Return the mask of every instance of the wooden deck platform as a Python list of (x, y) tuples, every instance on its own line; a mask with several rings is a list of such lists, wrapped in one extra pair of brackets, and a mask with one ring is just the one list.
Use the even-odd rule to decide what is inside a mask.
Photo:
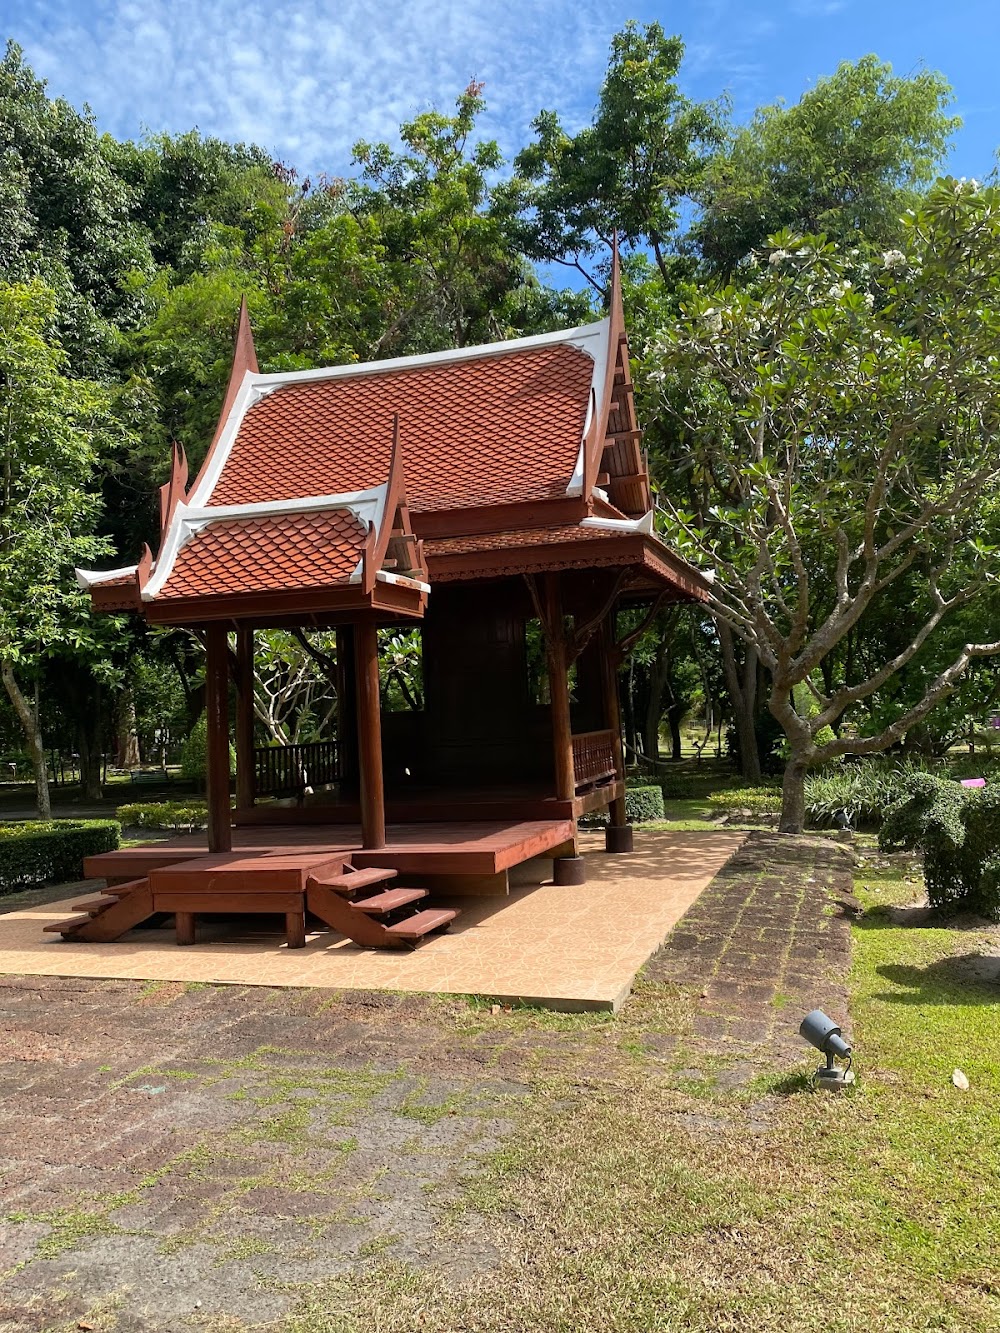
[(547, 820), (390, 824), (387, 829), (387, 846), (376, 851), (362, 850), (360, 828), (352, 825), (236, 827), (233, 834), (233, 853), (209, 856), (205, 834), (185, 835), (150, 844), (91, 856), (85, 859), (85, 874), (116, 884), (147, 877), (170, 867), (172, 877), (183, 872), (186, 891), (221, 891), (224, 879), (236, 887), (250, 857), (278, 890), (293, 878), (301, 888), (306, 870), (339, 858), (357, 868), (386, 867), (406, 875), (409, 882), (425, 882), (440, 886), (446, 878), (449, 892), (507, 893), (509, 869), (539, 856), (569, 853), (575, 829), (570, 819)]

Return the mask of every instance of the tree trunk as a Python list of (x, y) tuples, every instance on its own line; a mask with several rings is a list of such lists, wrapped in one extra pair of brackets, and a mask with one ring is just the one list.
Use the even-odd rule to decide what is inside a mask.
[(684, 706), (681, 702), (669, 705), (667, 715), (671, 738), (671, 758), (673, 762), (679, 762), (682, 758), (682, 741), (680, 725), (684, 712)]
[(779, 832), (796, 834), (802, 832), (805, 824), (805, 797), (804, 786), (808, 765), (802, 757), (793, 755), (785, 767), (782, 788), (782, 808), (779, 823)]
[(735, 645), (731, 628), (719, 620), (717, 625), (726, 685), (732, 703), (741, 775), (750, 782), (757, 783), (761, 777), (761, 767), (754, 721), (758, 663), (756, 650), (748, 646), (743, 666), (742, 681), (736, 658)]
[(25, 736), (34, 771), (36, 790), (36, 806), (39, 819), (46, 820), (51, 819), (51, 806), (44, 745), (40, 723), (40, 711), (37, 706), (33, 710), (21, 691), (14, 674), (12, 661), (5, 659), (0, 664), (0, 673)]
[(663, 696), (666, 685), (670, 662), (667, 642), (662, 640), (658, 647), (656, 656), (649, 669), (648, 691), (643, 742), (643, 748), (647, 758), (655, 765), (659, 763), (659, 731), (663, 708)]
[(137, 728), (137, 721), (134, 695), (130, 686), (126, 686), (119, 699), (117, 713), (117, 767), (121, 769), (136, 769), (141, 762)]

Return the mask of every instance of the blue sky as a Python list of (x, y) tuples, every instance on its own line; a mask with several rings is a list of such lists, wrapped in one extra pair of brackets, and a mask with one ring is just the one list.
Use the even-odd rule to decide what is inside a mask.
[(658, 21), (686, 40), (685, 90), (703, 99), (729, 91), (738, 118), (779, 97), (791, 101), (840, 62), (873, 51), (903, 73), (925, 66), (942, 70), (956, 91), (955, 109), (965, 120), (949, 164), (956, 175), (982, 176), (991, 168), (1000, 139), (1000, 102), (996, 66), (1000, 43), (1000, 2), (988, 0), (750, 0), (678, 0), (674, 3), (605, 0), (289, 0), (281, 6), (252, 0), (22, 0), (15, 11), (7, 0), (4, 35), (17, 40), (52, 94), (92, 107), (100, 127), (122, 137), (197, 127), (220, 138), (253, 140), (304, 171), (340, 174), (349, 170), (350, 146), (359, 137), (391, 140), (400, 121), (431, 105), (447, 107), (471, 76), (485, 80), (489, 111), (481, 127), (511, 154), (528, 139), (531, 119), (541, 107), (556, 109), (571, 129), (589, 119), (605, 67), (611, 35), (629, 18)]

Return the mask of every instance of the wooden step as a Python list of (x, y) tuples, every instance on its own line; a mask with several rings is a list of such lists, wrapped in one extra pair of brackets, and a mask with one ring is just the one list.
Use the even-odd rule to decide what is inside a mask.
[(393, 936), (407, 941), (419, 939), (434, 931), (447, 926), (458, 914), (458, 910), (446, 909), (425, 909), (402, 921), (386, 927), (387, 932)]
[(121, 899), (117, 896), (108, 896), (74, 903), (72, 910), (79, 912), (85, 912), (92, 916), (96, 915), (105, 909), (116, 905)]
[(104, 889), (100, 891), (116, 898), (121, 898), (126, 896), (134, 889), (148, 882), (144, 879), (133, 879), (114, 884), (110, 884)]
[(76, 928), (90, 922), (92, 918), (88, 916), (77, 916), (65, 920), (47, 925), (43, 927), (43, 933), (58, 933), (65, 934), (70, 932)]
[(132, 881), (128, 893), (115, 898), (110, 906), (104, 908), (94, 916), (79, 918), (68, 935), (68, 939), (92, 942), (109, 942), (117, 939), (122, 935), (154, 914), (152, 895), (148, 880)]
[(398, 872), (394, 869), (373, 867), (337, 875), (319, 875), (314, 877), (317, 883), (342, 895), (347, 896), (354, 894), (359, 889), (384, 883), (396, 877)]
[(351, 909), (373, 915), (381, 916), (394, 910), (425, 898), (429, 895), (427, 890), (418, 888), (396, 888), (364, 898), (357, 899), (349, 903)]

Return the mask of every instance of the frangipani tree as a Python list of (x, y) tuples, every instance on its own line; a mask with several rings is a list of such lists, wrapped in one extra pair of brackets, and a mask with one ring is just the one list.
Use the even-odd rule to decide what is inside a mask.
[[(873, 735), (847, 725), (854, 711), (914, 660), (950, 614), (981, 599), (1000, 570), (1000, 547), (992, 541), (1000, 467), (1000, 191), (947, 179), (904, 222), (904, 242), (872, 265), (817, 238), (774, 237), (750, 284), (691, 293), (675, 326), (663, 332), (650, 354), (660, 383), (668, 447), (660, 499), (662, 528), (690, 560), (716, 571), (712, 603), (717, 621), (755, 653), (768, 678), (768, 707), (788, 738), (781, 829), (798, 832), (804, 821), (804, 777), (809, 768), (845, 754), (872, 754), (891, 746), (953, 689), (972, 658), (1000, 653), (1000, 640), (965, 644), (929, 679), (921, 695)], [(878, 664), (848, 667), (837, 647), (864, 618), (882, 614), (903, 579), (912, 592), (904, 644)], [(816, 706), (796, 705), (806, 692)]]

